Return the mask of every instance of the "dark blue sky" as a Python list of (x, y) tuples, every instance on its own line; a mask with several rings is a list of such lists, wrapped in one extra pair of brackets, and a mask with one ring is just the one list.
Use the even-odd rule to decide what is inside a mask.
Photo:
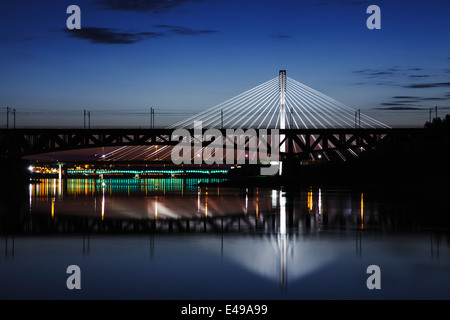
[[(450, 5), (449, 0), (409, 1), (372, 1), (216, 0), (157, 0), (37, 1), (1, 1), (0, 8), (0, 126), (6, 126), (6, 106), (17, 109), (17, 126), (69, 124), (82, 125), (84, 108), (101, 115), (100, 110), (126, 110), (139, 112), (154, 107), (162, 124), (170, 124), (172, 119), (161, 112), (199, 111), (215, 105), (277, 76), (280, 69), (286, 69), (288, 76), (390, 125), (422, 125), (428, 119), (430, 107), (438, 106), (438, 116), (444, 116), (450, 106)], [(66, 30), (67, 8), (71, 3), (81, 7), (81, 30)], [(367, 7), (376, 3), (381, 9), (381, 30), (370, 30), (366, 27)], [(137, 126), (146, 125), (148, 118), (141, 116), (131, 121)], [(111, 117), (112, 125), (121, 125), (121, 117)]]

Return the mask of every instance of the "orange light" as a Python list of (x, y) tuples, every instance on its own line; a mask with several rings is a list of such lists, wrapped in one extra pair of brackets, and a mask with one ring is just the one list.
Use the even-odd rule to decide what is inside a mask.
[(52, 220), (54, 218), (55, 206), (55, 198), (52, 198), (51, 212), (51, 216)]
[(313, 207), (313, 196), (312, 189), (311, 186), (308, 192), (307, 201), (307, 205), (310, 212), (312, 211)]
[(363, 193), (361, 193), (361, 203), (360, 205), (361, 209), (360, 208), (361, 212), (361, 229), (363, 229), (364, 225), (364, 204)]

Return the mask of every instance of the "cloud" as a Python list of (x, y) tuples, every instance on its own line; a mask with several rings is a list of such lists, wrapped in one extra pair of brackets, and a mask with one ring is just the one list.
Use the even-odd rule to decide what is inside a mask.
[(422, 98), (423, 101), (437, 101), (448, 100), (448, 98), (442, 97), (429, 97), (427, 98)]
[(423, 100), (417, 99), (415, 100), (413, 99), (409, 100), (402, 100), (394, 102), (395, 105), (400, 104), (402, 105), (407, 104), (417, 103)]
[[(397, 106), (393, 106), (391, 107), (387, 107), (381, 108), (383, 107), (372, 108), (374, 109), (379, 110), (383, 110), (400, 111), (419, 110), (425, 110), (427, 109), (417, 107), (413, 107)], [(381, 104), (384, 105), (390, 105), (388, 104)]]
[(373, 76), (384, 75), (391, 75), (395, 73), (391, 71), (378, 71), (376, 72), (371, 72), (367, 74)]
[(392, 76), (397, 74), (399, 70), (396, 66), (391, 68), (385, 69), (377, 69), (379, 70), (373, 69), (364, 69), (352, 71), (354, 73), (360, 74), (367, 77), (368, 78), (372, 78), (388, 76)]
[(370, 71), (370, 69), (364, 69), (360, 70), (356, 70), (352, 71), (354, 73), (367, 73), (365, 72)]
[[(380, 103), (381, 106), (396, 107), (395, 111), (396, 110), (419, 110), (418, 106), (423, 106), (427, 104), (417, 105), (417, 103), (433, 101), (444, 101), (449, 100), (450, 93), (447, 93), (447, 95), (442, 97), (429, 97), (411, 96), (407, 95), (397, 96), (393, 96), (389, 102)], [(389, 109), (381, 108), (384, 110), (395, 110), (391, 108)]]
[(203, 0), (97, 0), (96, 3), (105, 9), (121, 11), (149, 12), (157, 12), (155, 13), (165, 12), (182, 5), (185, 3), (194, 3), (203, 2)]
[(364, 69), (352, 71), (354, 73), (362, 75), (368, 78), (374, 78), (379, 77), (383, 78), (387, 76), (406, 76), (410, 78), (423, 78), (430, 77), (430, 75), (422, 73), (422, 74), (412, 73), (415, 71), (422, 71), (422, 69), (417, 67), (407, 68), (403, 68), (396, 66), (391, 67), (383, 69)]
[(81, 39), (88, 40), (93, 43), (110, 44), (132, 44), (149, 38), (153, 38), (160, 37), (164, 35), (163, 33), (151, 32), (127, 32), (119, 31), (116, 29), (108, 28), (88, 27), (84, 27), (81, 29), (74, 29), (72, 30), (64, 29), (70, 36)]
[[(418, 67), (402, 67), (394, 66), (394, 67), (382, 69), (363, 69), (351, 71), (355, 74), (374, 85), (384, 85), (412, 89), (441, 88), (450, 87), (450, 82), (444, 82), (440, 79), (436, 79), (437, 81), (429, 80), (438, 76), (445, 76), (444, 72), (448, 73), (450, 69), (443, 69), (437, 74), (429, 73)], [(430, 98), (427, 100), (440, 100), (440, 98)], [(425, 101), (427, 99), (415, 97), (421, 101)], [(429, 79), (428, 82), (424, 82), (425, 79)], [(444, 81), (448, 79), (444, 78)]]
[(420, 97), (410, 96), (395, 96), (391, 98), (395, 99), (420, 99)]
[(374, 83), (374, 85), (379, 86), (392, 86), (397, 85), (394, 82), (390, 81), (379, 81), (381, 82)]
[(387, 102), (389, 103), (382, 103), (379, 105), (386, 106), (402, 106), (405, 104), (403, 103), (393, 103)]
[(170, 32), (179, 35), (196, 35), (209, 34), (219, 32), (216, 30), (211, 30), (207, 29), (201, 30), (197, 30), (185, 27), (168, 25), (154, 25), (153, 27), (162, 29), (166, 29)]
[(446, 87), (450, 87), (450, 82), (441, 82), (437, 83), (430, 83), (414, 84), (402, 86), (405, 88), (410, 88), (414, 89), (421, 88), (427, 88)]
[(219, 32), (216, 30), (197, 30), (185, 27), (166, 25), (154, 25), (153, 27), (160, 29), (166, 29), (168, 32), (155, 32), (151, 31), (143, 32), (127, 32), (111, 28), (85, 27), (81, 29), (72, 29), (74, 30), (63, 29), (71, 36), (81, 39), (88, 40), (93, 43), (104, 44), (132, 44), (146, 39), (166, 36), (170, 34), (183, 35), (194, 35), (194, 36)]

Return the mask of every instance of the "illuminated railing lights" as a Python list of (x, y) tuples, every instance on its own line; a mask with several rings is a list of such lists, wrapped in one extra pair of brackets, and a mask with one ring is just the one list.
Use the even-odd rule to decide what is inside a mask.
[(163, 174), (174, 174), (195, 173), (207, 174), (224, 173), (228, 173), (228, 170), (68, 170), (67, 173), (72, 174), (146, 174), (150, 173)]

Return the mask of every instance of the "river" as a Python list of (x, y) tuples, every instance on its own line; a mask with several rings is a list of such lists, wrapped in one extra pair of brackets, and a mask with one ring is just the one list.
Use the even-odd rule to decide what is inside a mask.
[[(235, 188), (207, 185), (198, 186), (198, 182), (219, 182), (219, 180), (179, 179), (71, 179), (64, 181), (56, 179), (41, 179), (29, 186), (19, 200), (1, 199), (2, 229), (0, 267), (0, 299), (234, 299), (296, 300), (301, 299), (450, 299), (450, 243), (448, 219), (442, 218), (448, 211), (448, 207), (436, 202), (436, 198), (398, 197), (394, 194), (362, 190), (313, 187), (291, 189)], [(79, 266), (81, 290), (69, 290), (67, 266)]]

